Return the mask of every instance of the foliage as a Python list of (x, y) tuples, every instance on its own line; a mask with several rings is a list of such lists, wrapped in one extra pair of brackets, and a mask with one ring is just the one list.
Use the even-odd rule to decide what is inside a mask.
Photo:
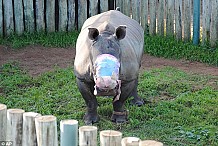
[[(176, 59), (184, 59), (192, 61), (196, 61), (213, 65), (218, 66), (218, 48), (210, 48), (209, 45), (205, 44), (205, 46), (200, 46), (194, 45), (190, 42), (185, 43), (181, 41), (177, 41), (175, 38), (171, 37), (151, 36), (145, 35), (145, 42), (144, 49), (145, 53), (152, 54), (150, 55), (161, 57)], [(0, 44), (12, 46), (10, 47), (15, 48), (19, 48), (24, 47), (30, 45), (42, 45), (48, 47), (75, 47), (76, 42), (79, 32), (75, 31), (74, 32), (70, 32), (66, 33), (66, 32), (43, 33), (33, 33), (35, 34), (27, 33), (22, 34), (24, 35), (19, 36), (15, 34), (10, 36), (6, 38), (0, 38)]]
[(76, 31), (72, 32), (62, 32), (44, 33), (45, 32), (27, 33), (27, 32), (20, 36), (15, 34), (5, 38), (0, 38), (0, 44), (11, 46), (13, 48), (19, 48), (24, 47), (30, 45), (42, 45), (46, 47), (75, 47), (76, 41), (77, 38), (79, 33)]
[[(131, 106), (130, 99), (126, 102), (126, 107), (129, 111), (129, 121), (125, 124), (115, 124), (110, 121), (110, 117), (112, 113), (112, 99), (108, 98), (98, 97), (99, 106), (98, 111), (101, 119), (99, 123), (94, 125), (98, 127), (99, 131), (109, 129), (118, 130), (122, 132), (124, 137), (129, 136), (135, 136), (143, 139), (153, 139), (163, 142), (167, 145), (218, 145), (218, 122), (217, 118), (218, 114), (218, 77), (214, 76), (208, 76), (189, 74), (174, 68), (167, 67), (162, 69), (154, 69), (149, 71), (145, 71), (140, 74), (139, 83), (139, 94), (146, 102), (145, 106), (139, 107)], [(0, 103), (6, 104), (10, 108), (21, 108), (27, 111), (34, 111), (46, 115), (51, 114), (57, 116), (59, 122), (64, 119), (77, 119), (80, 126), (84, 125), (82, 119), (85, 112), (85, 103), (80, 94), (77, 88), (74, 75), (71, 68), (62, 69), (57, 68), (52, 72), (48, 72), (34, 78), (30, 76), (23, 70), (19, 66), (15, 61), (4, 65), (0, 69)]]
[(190, 42), (187, 42), (185, 43), (181, 41), (177, 41), (175, 38), (171, 37), (151, 36), (145, 36), (145, 44), (144, 48), (145, 52), (150, 54), (154, 56), (169, 58), (176, 59), (186, 59), (192, 61), (196, 61), (213, 65), (218, 66), (218, 48), (210, 48), (207, 46), (200, 46), (194, 45)]

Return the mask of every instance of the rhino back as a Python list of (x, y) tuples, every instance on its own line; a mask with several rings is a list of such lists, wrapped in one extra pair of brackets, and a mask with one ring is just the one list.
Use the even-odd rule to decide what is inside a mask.
[(124, 39), (120, 40), (121, 52), (121, 60), (120, 79), (125, 81), (132, 80), (136, 78), (137, 78), (140, 65), (141, 58), (143, 53), (144, 35), (144, 32), (141, 26), (134, 20), (125, 15), (120, 12), (115, 10), (111, 10), (111, 11), (106, 12), (93, 16), (86, 20), (82, 28), (79, 36), (78, 37), (76, 47), (76, 55), (74, 65), (76, 73), (76, 76), (83, 78), (87, 76), (90, 76), (90, 71), (92, 68), (92, 64), (90, 58), (90, 49), (92, 41), (88, 39), (88, 29), (89, 27), (93, 27), (97, 28), (100, 32), (105, 30), (103, 29), (102, 28), (102, 24), (109, 23), (115, 28), (116, 28), (120, 25), (127, 25), (126, 36)]

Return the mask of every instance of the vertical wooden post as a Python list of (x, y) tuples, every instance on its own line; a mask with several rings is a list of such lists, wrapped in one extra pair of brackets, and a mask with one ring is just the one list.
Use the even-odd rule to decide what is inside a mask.
[(83, 126), (79, 128), (79, 146), (97, 146), (97, 127), (93, 126)]
[(175, 35), (178, 40), (182, 40), (182, 0), (175, 0)]
[(13, 143), (13, 145), (18, 146), (22, 146), (22, 135), (23, 131), (22, 133), (23, 127), (23, 114), (25, 111), (21, 109), (8, 109), (7, 112), (7, 141), (12, 141)]
[(42, 115), (37, 113), (31, 112), (25, 112), (23, 115), (23, 131), (22, 146), (36, 146), (37, 144), (36, 132), (35, 125), (35, 118), (39, 117), (40, 116)]
[(216, 45), (217, 40), (218, 42), (218, 0), (214, 0), (210, 3), (212, 4), (211, 19), (211, 23), (210, 30), (211, 34), (210, 37), (210, 41), (211, 47), (215, 47)]
[(24, 8), (24, 16), (25, 22), (24, 20), (25, 26), (25, 30), (32, 33), (35, 31), (34, 13), (33, 4), (33, 0), (23, 0)]
[(6, 137), (7, 127), (7, 106), (3, 104), (0, 104), (0, 132), (1, 130), (0, 135), (0, 141), (6, 141)]
[(163, 146), (163, 143), (152, 140), (143, 140), (145, 141), (140, 141), (139, 144), (139, 146)]
[(139, 146), (140, 139), (136, 137), (126, 137), (122, 139), (121, 144), (123, 146)]
[(174, 0), (167, 0), (166, 3), (167, 1), (166, 6), (166, 35), (173, 36), (174, 34), (174, 3), (175, 5)]
[(148, 0), (142, 0), (141, 3), (141, 26), (143, 27), (145, 34), (148, 34), (149, 33), (148, 26)]
[(191, 37), (191, 0), (185, 0), (184, 3), (184, 16), (183, 21), (184, 19), (183, 23), (184, 21), (184, 41), (189, 41)]
[(98, 0), (89, 0), (89, 17), (93, 16), (97, 14), (98, 14)]
[(150, 18), (149, 33), (151, 35), (155, 35), (156, 33), (156, 0), (151, 0), (153, 1), (149, 1), (150, 5), (149, 7), (150, 9)]
[(37, 140), (38, 146), (58, 146), (57, 129), (57, 121), (56, 117), (51, 115), (46, 115), (48, 116), (41, 116), (36, 118), (35, 121), (36, 130)]
[(108, 0), (100, 0), (100, 13), (107, 11), (108, 11)]
[(23, 11), (23, 5), (22, 1), (16, 0), (14, 2), (14, 11), (15, 27), (15, 32), (19, 35), (21, 35), (24, 31), (24, 26)]
[(194, 0), (193, 3), (193, 44), (197, 45), (198, 43), (199, 45), (199, 41), (200, 37), (199, 39), (200, 33), (200, 0)]
[(118, 131), (110, 130), (103, 130), (105, 131), (101, 131), (100, 134), (100, 146), (120, 146), (121, 144), (122, 137), (122, 133)]
[(46, 31), (49, 32), (54, 32), (55, 30), (55, 0), (46, 0)]
[(3, 0), (3, 4), (4, 18), (4, 33), (7, 37), (8, 36), (12, 33), (14, 32), (14, 20), (12, 0)]
[(60, 123), (60, 133), (61, 131), (60, 138), (60, 146), (78, 146), (78, 121), (76, 120), (62, 120)]
[(67, 24), (68, 18), (67, 13), (68, 9), (67, 0), (59, 0), (59, 6), (58, 4), (59, 8), (59, 25), (58, 23), (59, 27), (58, 31), (61, 31), (66, 32), (67, 30)]
[(76, 30), (74, 29), (76, 28), (75, 21), (75, 11), (76, 13), (75, 6), (75, 0), (68, 0), (68, 31)]
[(157, 14), (157, 34), (163, 36), (164, 36), (164, 12), (165, 4), (165, 0), (160, 0), (158, 1)]
[(124, 0), (123, 3), (123, 13), (128, 16), (130, 17), (131, 11), (131, 0)]
[(87, 0), (78, 0), (78, 30), (80, 30), (81, 29), (83, 24), (87, 18)]
[(3, 35), (3, 8), (2, 10), (3, 6), (3, 3), (2, 2), (4, 1), (0, 0), (0, 9), (1, 7), (0, 12), (0, 37), (4, 36)]
[(116, 0), (116, 8), (119, 7), (121, 12), (124, 12), (123, 1), (124, 0)]
[(45, 30), (45, 26), (44, 13), (45, 12), (44, 7), (44, 0), (36, 0), (35, 2), (36, 16), (36, 30), (37, 32), (41, 32)]
[(132, 3), (132, 18), (138, 22), (140, 23), (140, 0), (133, 0)]
[(202, 7), (203, 5), (203, 9), (202, 24), (202, 29), (203, 27), (202, 36), (202, 43), (204, 44), (210, 40), (210, 29), (211, 13), (211, 1), (205, 0), (203, 0)]

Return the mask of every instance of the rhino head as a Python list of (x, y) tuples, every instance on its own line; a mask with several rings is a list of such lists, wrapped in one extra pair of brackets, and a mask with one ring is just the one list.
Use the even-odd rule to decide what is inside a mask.
[(123, 26), (116, 27), (116, 31), (114, 27), (109, 27), (104, 31), (100, 31), (96, 28), (88, 28), (89, 30), (88, 36), (89, 38), (92, 42), (90, 53), (92, 65), (93, 67), (92, 72), (95, 83), (95, 89), (94, 93), (95, 95), (104, 96), (113, 96), (117, 95), (120, 90), (121, 82), (119, 79), (120, 63), (121, 49), (119, 41), (125, 38), (126, 32), (126, 26), (121, 25)]

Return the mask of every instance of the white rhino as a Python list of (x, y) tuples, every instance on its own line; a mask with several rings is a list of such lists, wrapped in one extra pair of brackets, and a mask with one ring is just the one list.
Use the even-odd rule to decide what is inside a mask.
[(111, 10), (91, 17), (85, 21), (77, 40), (76, 47), (76, 55), (74, 63), (74, 70), (77, 80), (78, 87), (87, 105), (87, 111), (84, 117), (85, 124), (90, 124), (98, 121), (99, 117), (97, 113), (97, 101), (96, 96), (110, 96), (114, 97), (113, 102), (113, 110), (112, 121), (117, 122), (125, 122), (127, 119), (127, 113), (124, 109), (124, 103), (128, 97), (133, 96), (133, 103), (139, 105), (143, 105), (143, 100), (139, 98), (137, 93), (138, 77), (141, 59), (143, 54), (144, 34), (143, 28), (139, 24), (138, 22), (116, 10)]

